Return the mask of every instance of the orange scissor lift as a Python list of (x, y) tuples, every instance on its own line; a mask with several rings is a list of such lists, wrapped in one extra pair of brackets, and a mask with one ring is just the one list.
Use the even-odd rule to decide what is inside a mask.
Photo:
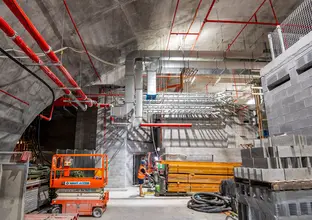
[[(56, 190), (57, 198), (52, 200), (53, 209), (52, 210), (53, 213), (77, 213), (80, 215), (88, 215), (100, 218), (105, 211), (109, 197), (109, 192), (104, 192), (104, 188), (107, 184), (108, 178), (108, 159), (106, 154), (56, 154), (52, 157), (52, 161), (50, 177), (50, 188), (55, 188)], [(94, 160), (99, 167), (93, 168), (77, 167), (75, 160), (80, 162), (85, 159), (88, 160)], [(79, 175), (74, 173), (79, 171)]]

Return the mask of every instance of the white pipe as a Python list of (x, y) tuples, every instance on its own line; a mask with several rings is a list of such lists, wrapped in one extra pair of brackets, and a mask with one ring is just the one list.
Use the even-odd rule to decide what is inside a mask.
[(283, 52), (285, 52), (285, 48), (283, 36), (281, 27), (280, 26), (279, 24), (277, 27), (277, 29), (278, 35), (282, 51)]
[(275, 58), (274, 48), (273, 43), (272, 34), (270, 34), (272, 33), (268, 34), (268, 38), (271, 54), (272, 60), (276, 59)]
[(135, 116), (137, 124), (138, 126), (141, 122), (143, 117), (143, 76), (142, 78), (143, 70), (143, 66), (142, 62), (138, 62), (140, 61), (136, 62), (135, 73), (135, 81), (136, 99), (136, 107)]
[(195, 68), (199, 70), (202, 69), (208, 69), (212, 68), (217, 69), (250, 69), (254, 70), (257, 69), (261, 69), (268, 64), (266, 63), (268, 62), (255, 62), (245, 61), (247, 62), (241, 61), (208, 61), (204, 62), (198, 61), (191, 61), (187, 62), (179, 61), (171, 61), (166, 60), (168, 61), (162, 61), (161, 63), (161, 67), (164, 68), (174, 68), (178, 69), (183, 68), (187, 66), (189, 68)]

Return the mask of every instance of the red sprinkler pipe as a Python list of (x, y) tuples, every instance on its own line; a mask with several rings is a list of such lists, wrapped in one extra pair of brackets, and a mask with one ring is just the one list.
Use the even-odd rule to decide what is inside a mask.
[(192, 124), (190, 123), (141, 123), (140, 126), (143, 127), (192, 127)]
[(73, 24), (77, 34), (78, 35), (82, 45), (85, 51), (92, 66), (95, 73), (100, 81), (101, 83), (102, 81), (99, 74), (96, 69), (94, 64), (88, 51), (83, 40), (81, 35), (80, 34), (77, 26), (72, 16), (68, 6), (66, 2), (66, 0), (63, 0), (66, 10), (71, 20), (72, 24)]
[[(241, 30), (231, 43), (228, 45), (227, 51), (229, 51), (232, 45), (233, 45), (240, 35), (244, 30), (247, 26), (249, 24), (245, 24)], [(267, 0), (264, 0), (254, 13), (250, 18), (248, 21), (249, 22), (254, 18), (256, 14), (261, 8)], [(205, 20), (207, 20), (206, 18)]]
[[(23, 10), (18, 4), (15, 0), (3, 0), (4, 2), (13, 13), (18, 19), (25, 28), (35, 40), (43, 51), (50, 59), (53, 63), (57, 63), (61, 64), (56, 67), (61, 71), (68, 81), (73, 87), (77, 88), (76, 92), (86, 101), (87, 97), (76, 82), (72, 77), (71, 75), (64, 66), (63, 66), (58, 58), (52, 49), (45, 40), (30, 20)], [(89, 102), (87, 105), (92, 108), (93, 102)]]
[(40, 114), (40, 118), (46, 120), (47, 121), (51, 121), (54, 109), (54, 103), (51, 108), (50, 114), (49, 117), (43, 116), (45, 115)]
[[(190, 33), (191, 28), (194, 23), (198, 13), (200, 7), (202, 2), (202, 0), (200, 0), (197, 7), (191, 23), (187, 31), (186, 36), (184, 36), (184, 41), (187, 36), (187, 35), (191, 35), (194, 33)], [(199, 35), (199, 33), (196, 33), (196, 35)]]
[(274, 26), (278, 25), (276, 23), (264, 22), (257, 22), (245, 21), (241, 21), (225, 20), (214, 20), (210, 19), (205, 21), (208, 23), (216, 23), (233, 24), (245, 24), (249, 25), (247, 24), (258, 25), (263, 25)]
[(276, 25), (280, 25), (279, 24), (276, 13), (275, 12), (274, 6), (273, 5), (272, 0), (269, 0), (270, 5), (272, 10), (273, 15), (276, 22)]
[(203, 29), (207, 19), (208, 19), (209, 16), (215, 3), (216, 3), (216, 0), (213, 0), (211, 4), (204, 20), (200, 28), (199, 33), (197, 36), (197, 37), (193, 45), (192, 46), (191, 50), (194, 50), (196, 44)]
[(11, 97), (12, 98), (13, 98), (28, 106), (29, 106), (29, 103), (11, 94), (1, 89), (0, 88), (0, 92), (1, 92)]
[(173, 27), (175, 20), (178, 8), (180, 1), (181, 0), (177, 0), (177, 2), (173, 18), (171, 25), (170, 32), (168, 39), (167, 46), (166, 45), (166, 50), (168, 50), (169, 45), (172, 32)]

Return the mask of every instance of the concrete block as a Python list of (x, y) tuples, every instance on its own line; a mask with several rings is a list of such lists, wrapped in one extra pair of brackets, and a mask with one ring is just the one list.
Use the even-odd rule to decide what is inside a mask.
[(266, 148), (262, 147), (258, 147), (256, 148), (251, 148), (251, 154), (252, 158), (263, 158), (267, 157), (267, 155)]
[(311, 88), (312, 86), (312, 77), (309, 77), (309, 78), (301, 82), (300, 85), (302, 89)]
[(241, 152), (241, 157), (244, 158), (251, 158), (251, 152), (250, 148), (246, 149), (242, 149)]
[[(296, 121), (294, 121), (292, 125), (294, 130), (300, 129), (303, 128), (305, 129), (311, 127), (312, 123), (312, 117), (307, 118)], [(306, 134), (309, 135), (309, 132)], [(302, 133), (305, 134), (305, 132)]]
[[(287, 123), (298, 120), (303, 119), (309, 116), (309, 109), (305, 108), (301, 110), (287, 115), (285, 118), (285, 123)], [(311, 117), (312, 115), (312, 109), (311, 111)]]
[(248, 173), (250, 181), (251, 180), (256, 180), (255, 171), (255, 169), (253, 168), (248, 168)]
[(301, 156), (304, 157), (312, 157), (312, 146), (308, 145), (309, 146), (304, 145), (306, 146), (302, 146), (300, 150), (301, 150)]
[(275, 146), (275, 148), (277, 156), (281, 158), (286, 157), (300, 157), (301, 155), (301, 147), (299, 146)]
[(283, 169), (263, 169), (261, 170), (262, 174), (262, 181), (267, 182), (283, 181), (285, 180), (285, 176), (284, 171)]
[(276, 158), (254, 158), (254, 165), (253, 163), (254, 168), (258, 168), (271, 169), (279, 168), (279, 166), (278, 159)]
[(298, 93), (301, 91), (301, 88), (297, 86), (299, 85), (293, 85), (289, 87), (288, 87), (286, 91), (287, 96), (289, 97)]
[(295, 100), (298, 101), (302, 100), (306, 98), (311, 97), (311, 88), (305, 88), (307, 89), (302, 89), (302, 91), (296, 94), (295, 95)]
[(278, 72), (277, 73), (277, 77), (278, 79), (282, 78), (287, 75), (289, 74), (287, 69), (285, 68), (283, 69)]
[(285, 176), (285, 180), (289, 181), (294, 180), (301, 180), (312, 179), (312, 175), (311, 168), (286, 168), (288, 169), (284, 169)]
[(250, 179), (249, 178), (248, 168), (244, 167), (242, 167), (242, 178), (246, 179)]
[(252, 158), (246, 158), (242, 157), (242, 166), (245, 167), (254, 167), (254, 159)]
[(241, 167), (236, 167), (237, 169), (237, 176), (235, 177), (242, 178), (243, 178), (243, 168)]
[(272, 143), (275, 146), (295, 146), (300, 145), (301, 142), (303, 137), (299, 135), (284, 135), (280, 136), (275, 136), (271, 137)]
[(261, 143), (260, 139), (254, 139), (253, 143), (254, 147), (261, 147)]
[[(291, 95), (293, 96), (288, 96), (290, 97), (283, 98), (282, 103), (283, 106), (286, 106), (295, 102), (295, 95)], [(284, 95), (285, 97), (285, 94)]]
[(262, 181), (262, 169), (256, 168), (254, 170), (255, 179), (259, 181)]
[(292, 125), (292, 123), (288, 123), (286, 124), (282, 124), (280, 127), (280, 131), (281, 133), (285, 133), (289, 132), (293, 130)]
[(290, 113), (292, 113), (300, 110), (304, 108), (305, 108), (304, 100), (300, 100), (302, 101), (298, 101), (289, 105), (290, 111)]
[(312, 105), (312, 97), (308, 97), (304, 99), (304, 103), (305, 107), (311, 107)]

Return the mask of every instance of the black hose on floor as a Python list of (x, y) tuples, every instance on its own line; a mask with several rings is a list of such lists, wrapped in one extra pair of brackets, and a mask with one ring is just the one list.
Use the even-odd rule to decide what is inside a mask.
[(196, 211), (208, 213), (220, 213), (222, 212), (231, 211), (230, 201), (231, 201), (229, 198), (221, 196), (217, 194), (213, 193), (197, 193), (192, 196), (190, 201), (187, 203), (187, 207)]

